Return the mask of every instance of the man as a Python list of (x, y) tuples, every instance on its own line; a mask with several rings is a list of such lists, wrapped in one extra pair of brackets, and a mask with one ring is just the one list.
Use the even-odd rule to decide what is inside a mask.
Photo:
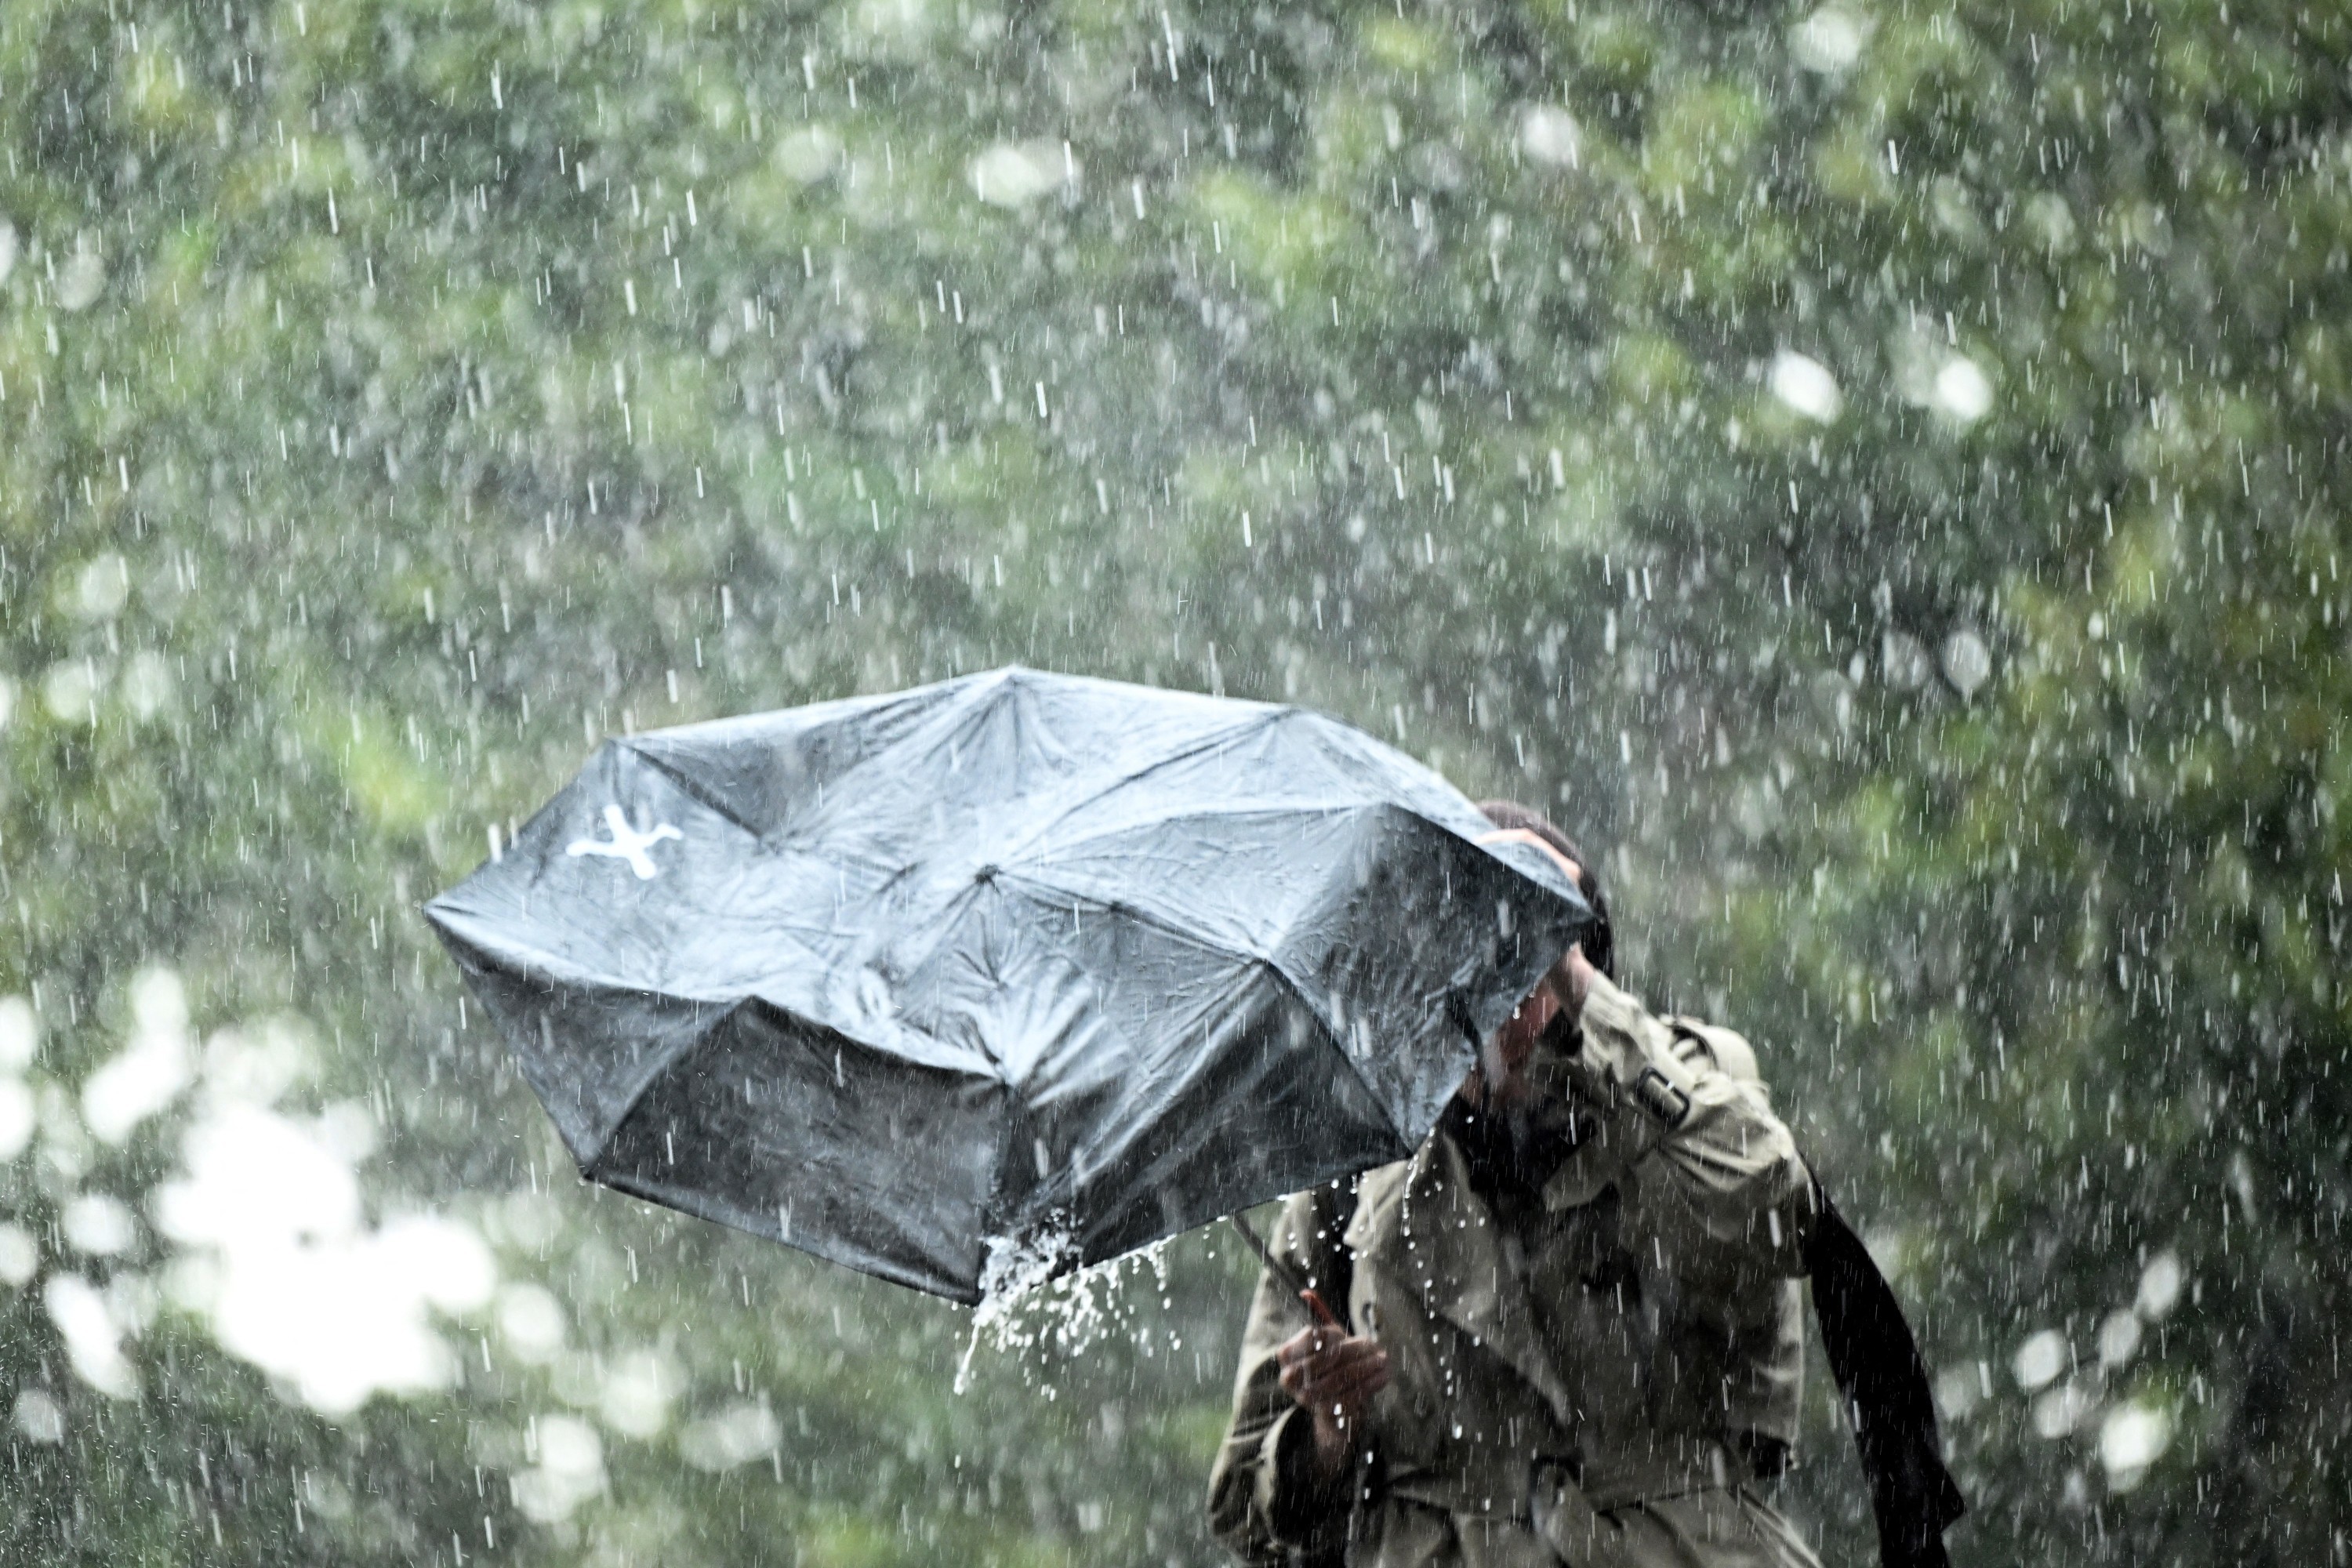
[(1738, 1034), (1686, 1019), (1659, 1019), (1611, 980), (1605, 906), (1586, 858), (1549, 821), (1509, 802), (1486, 805), (1498, 832), (1553, 854), (1601, 915), (1593, 936), (1565, 956), (1495, 1037), (1438, 1127), (1412, 1159), (1365, 1173), (1350, 1200), (1344, 1184), (1293, 1197), (1270, 1244), (1331, 1300), (1341, 1325), (1310, 1325), (1306, 1309), (1269, 1278), (1260, 1284), (1245, 1334), (1231, 1426), (1212, 1477), (1212, 1520), (1219, 1536), (1250, 1563), (1343, 1563), (1355, 1568), (1547, 1568), (1559, 1563), (1812, 1568), (1817, 1560), (1757, 1489), (1785, 1466), (1795, 1432), (1802, 1355), (1801, 1281), (1817, 1217), (1816, 1190)]

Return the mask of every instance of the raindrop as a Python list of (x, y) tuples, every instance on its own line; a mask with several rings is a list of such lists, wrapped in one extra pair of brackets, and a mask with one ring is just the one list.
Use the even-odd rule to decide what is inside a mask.
[(1803, 69), (1828, 75), (1843, 71), (1858, 60), (1864, 39), (1864, 23), (1842, 8), (1828, 5), (1809, 15), (1791, 30), (1790, 37), (1790, 58)]
[(2028, 1392), (2038, 1390), (2049, 1384), (2066, 1368), (2069, 1352), (2064, 1336), (2055, 1330), (2045, 1329), (2035, 1332), (2022, 1342), (2012, 1360), (2011, 1370), (2019, 1387)]
[(1940, 662), (1946, 679), (1963, 699), (1972, 698), (1991, 675), (1991, 654), (1982, 638), (1972, 629), (1962, 627), (1949, 633), (1942, 645)]

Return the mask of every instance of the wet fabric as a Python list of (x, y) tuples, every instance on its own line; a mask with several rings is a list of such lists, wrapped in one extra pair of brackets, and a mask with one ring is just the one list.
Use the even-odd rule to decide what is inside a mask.
[(1348, 1322), (1389, 1349), (1391, 1380), (1365, 1411), (1368, 1462), (1353, 1479), (1321, 1488), (1305, 1462), (1309, 1420), (1279, 1388), (1276, 1349), (1305, 1323), (1286, 1294), (1262, 1284), (1244, 1336), (1232, 1420), (1211, 1480), (1211, 1516), (1218, 1535), (1250, 1563), (1424, 1568), (1613, 1563), (1652, 1568), (1818, 1568), (1811, 1554), (1759, 1495), (1759, 1453), (1785, 1452), (1796, 1433), (1802, 1362), (1801, 1275), (1814, 1214), (1811, 1176), (1752, 1072), (1753, 1051), (1731, 1031), (1657, 1017), (1605, 979), (1595, 979), (1582, 1016), (1583, 1049), (1565, 1067), (1593, 1125), (1542, 1170), (1500, 1184), (1477, 1177), (1452, 1112), (1412, 1159), (1365, 1174), (1351, 1205), (1327, 1188), (1293, 1198), (1269, 1244), (1321, 1287), (1345, 1274)]
[(1411, 1154), (1492, 1032), (1591, 920), (1580, 894), (1538, 849), (1474, 842), (1492, 825), (1425, 766), (1324, 715), (1013, 668), (896, 693), (614, 739), (495, 858), (426, 910), (588, 1178), (917, 1288), (970, 1302), (1013, 1268), (1035, 1277), (1110, 1257), (1271, 1197)]

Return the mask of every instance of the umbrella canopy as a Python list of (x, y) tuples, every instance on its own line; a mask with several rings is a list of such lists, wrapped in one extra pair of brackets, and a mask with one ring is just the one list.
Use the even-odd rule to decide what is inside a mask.
[(1407, 1155), (1428, 1132), (1475, 1051), (1591, 917), (1571, 883), (1538, 849), (1477, 843), (1488, 822), (1436, 773), (1353, 729), (1313, 712), (1012, 668), (898, 692), (612, 740), (496, 858), (425, 910), (589, 1179), (917, 1288), (971, 1302), (1013, 1270), (1028, 1279), (1108, 1258), (1292, 1190)]

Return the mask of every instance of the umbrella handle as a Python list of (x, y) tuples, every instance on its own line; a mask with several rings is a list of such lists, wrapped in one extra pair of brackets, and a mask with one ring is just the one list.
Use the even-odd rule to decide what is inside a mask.
[(1278, 1258), (1257, 1234), (1240, 1212), (1229, 1216), (1232, 1223), (1269, 1274), (1306, 1305), (1320, 1326), (1348, 1331), (1318, 1293), (1290, 1263)]

